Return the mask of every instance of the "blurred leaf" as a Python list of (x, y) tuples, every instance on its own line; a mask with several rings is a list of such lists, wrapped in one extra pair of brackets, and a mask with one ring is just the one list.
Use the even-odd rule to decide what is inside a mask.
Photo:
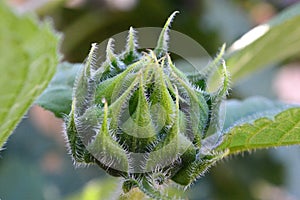
[[(117, 191), (118, 189), (118, 179), (114, 178), (108, 178), (110, 179), (98, 180), (94, 180), (88, 183), (81, 192), (73, 195), (65, 199), (66, 200), (93, 200), (116, 199), (119, 195)], [(115, 196), (115, 198), (112, 197)]]
[[(225, 135), (223, 140), (216, 150), (222, 150), (229, 149), (231, 154), (232, 154), (244, 151), (253, 150), (259, 148), (266, 148), (299, 144), (300, 144), (300, 108), (296, 107), (287, 109), (272, 118), (269, 118), (281, 109), (279, 104), (254, 99), (253, 101), (246, 101), (240, 104), (232, 105), (241, 112), (232, 116), (233, 119), (244, 118), (243, 123), (238, 123), (238, 125), (231, 127)], [(232, 123), (235, 120), (229, 120), (228, 124)], [(262, 113), (256, 111), (262, 109)], [(254, 117), (256, 115), (263, 118)], [(263, 102), (260, 106), (259, 102)], [(275, 109), (271, 109), (273, 105)], [(263, 114), (264, 110), (266, 114)], [(252, 121), (256, 118), (256, 121)]]
[(145, 194), (139, 189), (138, 188), (135, 188), (131, 189), (128, 193), (124, 194), (121, 195), (119, 199), (120, 200), (132, 200), (136, 199), (143, 200), (150, 199), (148, 198), (147, 198)]
[(269, 22), (254, 28), (236, 41), (228, 51), (226, 55), (226, 62), (229, 67), (229, 71), (231, 72), (233, 82), (234, 82), (246, 76), (263, 67), (286, 59), (300, 52), (300, 3), (287, 9), (275, 17)]
[(0, 149), (33, 102), (41, 93), (45, 89), (55, 72), (58, 61), (58, 55), (57, 50), (59, 37), (55, 35), (49, 22), (47, 23), (40, 24), (34, 19), (27, 16), (17, 16), (7, 7), (0, 3), (0, 56), (1, 54), (0, 67), (1, 74), (0, 83), (1, 87), (0, 92), (1, 97), (0, 102), (1, 106), (0, 111)]
[(47, 88), (38, 99), (36, 103), (42, 107), (54, 113), (56, 117), (62, 118), (66, 115), (70, 113), (72, 100), (72, 92), (75, 79), (77, 73), (81, 68), (83, 64), (73, 64), (65, 62), (58, 65), (58, 70)]

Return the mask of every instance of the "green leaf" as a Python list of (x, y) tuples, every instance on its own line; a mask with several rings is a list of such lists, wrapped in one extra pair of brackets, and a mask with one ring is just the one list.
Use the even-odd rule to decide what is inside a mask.
[(287, 9), (275, 17), (267, 23), (254, 28), (243, 36), (237, 41), (232, 46), (226, 53), (225, 58), (231, 74), (233, 83), (234, 82), (264, 67), (284, 60), (300, 52), (300, 28), (299, 24), (300, 20), (300, 3)]
[[(253, 121), (256, 118), (252, 118), (252, 122), (245, 122), (227, 129), (228, 131), (223, 137), (221, 144), (215, 149), (220, 152), (229, 148), (230, 154), (261, 148), (266, 148), (300, 144), (300, 107), (293, 107), (286, 109), (273, 117), (269, 118), (276, 113), (275, 111), (272, 115), (268, 114), (261, 118), (259, 118)], [(256, 109), (261, 109), (256, 105), (252, 102), (251, 110), (249, 106), (251, 103), (247, 102), (243, 104), (246, 104), (245, 109), (240, 106), (236, 106), (236, 108), (241, 107), (238, 109), (241, 109), (243, 114), (250, 113)], [(272, 110), (271, 107), (272, 107), (271, 103), (266, 101), (260, 106), (262, 107), (265, 105), (270, 108), (266, 108), (265, 110)], [(275, 110), (278, 109), (278, 104), (274, 103)], [(241, 116), (235, 116), (232, 118), (237, 118)]]
[(57, 50), (59, 38), (53, 31), (50, 23), (39, 24), (36, 20), (28, 16), (17, 16), (7, 7), (0, 2), (0, 60), (0, 70), (1, 74), (0, 83), (1, 86), (0, 91), (0, 148), (1, 148), (22, 117), (34, 101), (41, 93), (45, 89), (55, 72), (59, 57)]
[(46, 89), (38, 99), (36, 103), (42, 107), (54, 113), (56, 117), (61, 118), (70, 113), (72, 101), (72, 93), (75, 79), (77, 74), (83, 66), (82, 64), (73, 64), (66, 62), (64, 62), (60, 64), (59, 63), (57, 72)]
[(256, 120), (257, 119), (264, 117), (272, 118), (279, 113), (287, 109), (292, 107), (292, 105), (288, 105), (278, 101), (272, 101), (268, 99), (263, 97), (255, 96), (256, 97), (251, 97), (246, 99), (242, 101), (236, 100), (228, 100), (226, 103), (226, 113), (225, 120), (223, 128), (223, 132), (226, 132), (226, 130), (231, 128), (231, 127), (239, 125), (245, 123), (250, 123)]

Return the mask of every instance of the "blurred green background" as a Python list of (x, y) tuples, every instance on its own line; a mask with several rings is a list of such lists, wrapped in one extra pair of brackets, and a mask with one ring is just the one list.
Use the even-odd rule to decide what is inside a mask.
[[(137, 27), (161, 27), (171, 12), (179, 9), (180, 14), (173, 23), (172, 28), (191, 37), (201, 44), (213, 57), (224, 42), (229, 46), (242, 35), (256, 25), (264, 23), (286, 7), (292, 5), (297, 0), (270, 0), (266, 1), (248, 0), (113, 0), (6, 0), (18, 13), (35, 12), (41, 19), (52, 18), (55, 29), (65, 34), (61, 46), (61, 51), (64, 60), (72, 62), (82, 62), (88, 53), (91, 43), (100, 42), (117, 33), (127, 30), (130, 26)], [(120, 187), (117, 179), (110, 178), (96, 166), (92, 166), (75, 169), (65, 147), (62, 131), (62, 123), (51, 114), (38, 107), (34, 106), (28, 113), (10, 138), (0, 156), (0, 199), (5, 200), (28, 199), (34, 200), (83, 199), (89, 200), (96, 199), (109, 199), (114, 197)], [(273, 150), (262, 150), (232, 157), (212, 168), (206, 176), (198, 180), (187, 192), (190, 200), (207, 199), (215, 200), (238, 199), (287, 200), (300, 199), (300, 147), (290, 147)], [(230, 97), (242, 99), (252, 95), (261, 95), (271, 98), (276, 98), (286, 101), (300, 102), (299, 92), (291, 90), (286, 84), (291, 75), (300, 74), (299, 56), (293, 59), (277, 64), (239, 82), (232, 90)]]

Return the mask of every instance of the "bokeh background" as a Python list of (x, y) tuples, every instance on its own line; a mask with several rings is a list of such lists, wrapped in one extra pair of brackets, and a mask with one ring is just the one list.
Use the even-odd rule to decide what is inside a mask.
[[(237, 39), (253, 27), (267, 21), (285, 8), (297, 2), (297, 0), (152, 0), (5, 0), (19, 13), (35, 13), (41, 19), (50, 18), (53, 22), (55, 29), (64, 34), (60, 50), (63, 55), (63, 60), (71, 62), (83, 62), (89, 50), (91, 42), (100, 42), (117, 33), (127, 30), (130, 26), (137, 27), (161, 27), (171, 12), (178, 9), (180, 13), (171, 27), (175, 30), (180, 31), (196, 40), (213, 56), (224, 42), (229, 46)], [(62, 122), (50, 113), (37, 106), (33, 106), (26, 115), (5, 146), (5, 150), (0, 152), (0, 199), (7, 200), (27, 199), (34, 200), (71, 200), (82, 199), (91, 200), (106, 199), (115, 193), (120, 186), (118, 181), (108, 176), (96, 166), (75, 169), (65, 147), (62, 131)], [(300, 147), (284, 147), (270, 150), (261, 150), (232, 157), (212, 168), (206, 176), (200, 179), (188, 191), (189, 200), (207, 199), (214, 200), (256, 199), (267, 200), (300, 200)], [(234, 86), (229, 97), (242, 99), (254, 95), (259, 95), (288, 102), (300, 103), (300, 65), (300, 55), (281, 63), (277, 63), (246, 78)]]

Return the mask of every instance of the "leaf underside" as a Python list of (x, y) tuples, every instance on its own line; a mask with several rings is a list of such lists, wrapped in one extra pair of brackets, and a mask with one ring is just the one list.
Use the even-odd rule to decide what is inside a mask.
[(49, 85), (35, 103), (44, 108), (53, 112), (57, 118), (61, 118), (70, 113), (72, 101), (72, 92), (75, 80), (76, 75), (84, 65), (80, 64), (73, 64), (65, 62), (59, 64), (57, 68), (57, 72), (49, 84)]

